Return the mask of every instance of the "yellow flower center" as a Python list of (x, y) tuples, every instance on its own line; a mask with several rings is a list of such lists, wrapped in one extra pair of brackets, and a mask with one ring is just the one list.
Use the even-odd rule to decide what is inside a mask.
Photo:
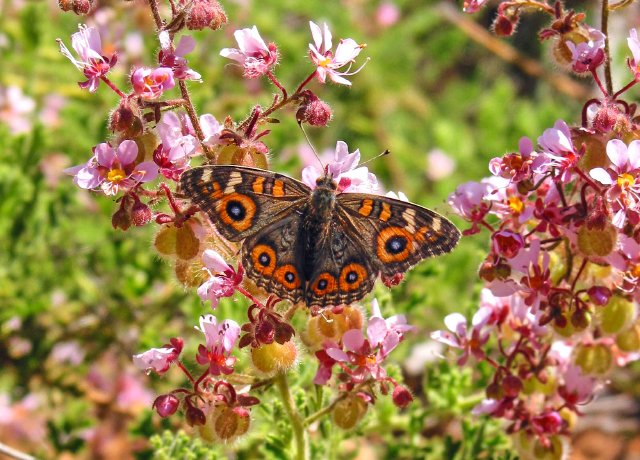
[(630, 271), (631, 275), (636, 278), (640, 278), (640, 264), (633, 266)]
[(322, 67), (326, 67), (333, 61), (329, 58), (325, 58), (325, 59), (319, 62), (318, 65)]
[(524, 204), (520, 198), (516, 197), (511, 197), (509, 198), (508, 199), (508, 203), (509, 207), (513, 210), (514, 213), (519, 214), (524, 210)]
[(621, 188), (626, 189), (631, 187), (636, 184), (635, 183), (635, 179), (634, 178), (631, 174), (625, 173), (618, 176), (617, 183)]
[(108, 172), (107, 176), (107, 180), (113, 183), (118, 183), (125, 179), (126, 177), (125, 171), (121, 169), (113, 169)]

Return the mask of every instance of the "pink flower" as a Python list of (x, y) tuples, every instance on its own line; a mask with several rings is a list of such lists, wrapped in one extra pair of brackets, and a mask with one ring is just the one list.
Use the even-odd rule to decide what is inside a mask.
[(570, 130), (566, 123), (561, 120), (557, 120), (553, 128), (546, 129), (538, 139), (538, 142), (541, 148), (541, 161), (536, 171), (542, 174), (550, 171), (553, 169), (557, 170), (557, 174), (556, 178), (566, 183), (571, 180), (572, 170), (578, 163), (580, 156), (573, 145)]
[(168, 344), (161, 348), (153, 348), (140, 354), (133, 356), (134, 365), (148, 373), (154, 371), (159, 374), (165, 373), (170, 367), (173, 362), (178, 359), (183, 347), (183, 343), (182, 339), (176, 338), (172, 338)]
[(575, 72), (581, 73), (595, 70), (600, 65), (604, 62), (604, 48), (606, 36), (600, 31), (593, 28), (589, 28), (589, 37), (588, 41), (576, 44), (569, 40), (566, 44), (572, 54), (572, 67)]
[(175, 85), (173, 70), (167, 67), (159, 67), (155, 69), (142, 67), (134, 70), (131, 76), (131, 80), (135, 94), (146, 100), (153, 100), (159, 98), (165, 91), (174, 87)]
[[(326, 171), (338, 184), (338, 192), (363, 193), (380, 193), (377, 179), (374, 174), (370, 173), (366, 167), (357, 167), (360, 160), (360, 154), (359, 150), (349, 153), (347, 144), (342, 141), (338, 141), (334, 155), (334, 160), (325, 167)], [(323, 176), (324, 172), (320, 170), (313, 164), (304, 168), (302, 172), (302, 181), (314, 190), (317, 179)]]
[(212, 308), (216, 308), (221, 297), (228, 297), (232, 296), (237, 286), (242, 282), (244, 271), (240, 264), (236, 270), (226, 263), (220, 254), (213, 250), (205, 250), (203, 254), (203, 262), (211, 277), (198, 288), (197, 293), (203, 301), (210, 300), (212, 304)]
[(278, 56), (277, 49), (274, 43), (266, 44), (260, 35), (256, 26), (250, 29), (248, 28), (234, 31), (234, 36), (238, 44), (239, 49), (233, 48), (226, 48), (220, 51), (220, 55), (236, 61), (242, 65), (245, 77), (250, 78), (256, 78), (267, 73), (276, 63)]
[(434, 149), (427, 154), (427, 169), (426, 174), (429, 179), (436, 181), (449, 177), (455, 171), (456, 161), (444, 152), (438, 149)]
[(404, 337), (405, 333), (414, 330), (415, 328), (407, 324), (406, 317), (401, 314), (392, 316), (386, 319), (382, 317), (378, 301), (374, 298), (371, 303), (372, 314), (367, 327), (367, 336), (373, 346), (381, 345), (381, 349), (383, 356), (387, 356), (398, 344)]
[(613, 167), (605, 169), (600, 167), (590, 170), (590, 176), (602, 184), (609, 186), (606, 194), (609, 201), (616, 202), (616, 213), (613, 218), (613, 223), (619, 228), (623, 227), (626, 220), (625, 214), (627, 209), (635, 209), (640, 201), (640, 180), (637, 179), (640, 166), (640, 141), (634, 140), (628, 146), (618, 139), (612, 139), (607, 144), (606, 150)]
[(23, 93), (22, 89), (16, 86), (9, 86), (5, 88), (0, 87), (0, 122), (7, 124), (12, 134), (19, 134), (28, 132), (31, 128), (31, 124), (30, 116), (33, 112), (35, 108), (35, 101)]
[(206, 344), (198, 346), (198, 353), (196, 357), (197, 362), (202, 365), (208, 364), (210, 374), (217, 376), (223, 374), (227, 375), (232, 373), (236, 358), (229, 356), (240, 334), (240, 327), (234, 320), (225, 320), (219, 325), (215, 316), (209, 314), (200, 317), (200, 327), (194, 327), (205, 335)]
[(588, 403), (593, 398), (597, 383), (596, 379), (583, 374), (578, 366), (572, 364), (566, 367), (563, 377), (564, 384), (558, 390), (560, 395), (565, 401), (566, 405), (570, 408), (577, 410), (575, 406)]
[(393, 25), (399, 20), (400, 16), (400, 11), (397, 5), (389, 1), (385, 1), (379, 5), (376, 11), (376, 21), (379, 26), (385, 28), (391, 27)]
[(534, 160), (538, 155), (533, 149), (533, 143), (528, 137), (522, 137), (519, 142), (519, 152), (506, 154), (502, 157), (493, 158), (489, 163), (489, 169), (493, 175), (508, 179), (514, 182), (518, 182), (531, 177), (531, 170), (535, 168)]
[(633, 57), (629, 64), (631, 69), (634, 73), (636, 79), (640, 78), (640, 40), (638, 37), (637, 30), (634, 28), (629, 31), (629, 36), (627, 39), (628, 45), (632, 53)]
[(154, 152), (153, 156), (154, 162), (160, 167), (160, 172), (166, 177), (174, 180), (178, 180), (179, 176), (189, 165), (191, 157), (195, 152), (199, 144), (197, 139), (192, 135), (187, 133), (188, 129), (181, 121), (176, 112), (165, 112), (160, 123), (156, 126), (162, 142)]
[(319, 366), (313, 381), (314, 384), (319, 385), (323, 385), (328, 382), (332, 375), (332, 370), (337, 361), (327, 354), (327, 349), (340, 349), (339, 345), (333, 342), (328, 341), (323, 344), (323, 349), (316, 352), (315, 355), (319, 362)]
[(487, 1), (488, 0), (465, 0), (463, 4), (463, 11), (467, 13), (474, 13), (481, 9)]
[(159, 36), (161, 45), (158, 59), (161, 66), (172, 69), (174, 78), (181, 80), (186, 80), (201, 81), (201, 75), (188, 67), (187, 60), (183, 57), (193, 50), (196, 43), (192, 36), (182, 35), (173, 53), (171, 50), (171, 40), (167, 31), (162, 31)]
[(138, 155), (138, 146), (134, 141), (126, 140), (119, 144), (117, 150), (107, 143), (101, 143), (94, 148), (94, 156), (85, 164), (66, 169), (64, 172), (74, 176), (74, 183), (81, 188), (93, 190), (100, 187), (106, 195), (116, 195), (120, 189), (128, 190), (143, 182), (148, 182), (156, 178), (158, 173), (158, 167), (151, 160), (136, 165), (135, 161)]
[(199, 121), (204, 135), (204, 139), (203, 143), (208, 146), (213, 146), (218, 143), (223, 126), (219, 123), (213, 115), (209, 114), (205, 114), (200, 116)]
[[(350, 73), (351, 66), (360, 52), (366, 45), (362, 44), (358, 44), (352, 39), (344, 39), (339, 42), (334, 55), (332, 48), (332, 35), (326, 23), (324, 25), (324, 31), (322, 31), (318, 25), (310, 21), (310, 26), (314, 42), (314, 44), (309, 44), (309, 54), (310, 58), (317, 67), (316, 72), (316, 76), (320, 82), (325, 83), (327, 76), (335, 83), (350, 86), (352, 83), (342, 76), (350, 76), (359, 72), (364, 65)], [(350, 65), (345, 71), (340, 71), (345, 65)]]
[[(357, 329), (351, 329), (344, 334), (342, 340), (345, 351), (339, 348), (326, 348), (327, 355), (338, 363), (344, 363), (343, 370), (349, 374), (355, 383), (363, 382), (370, 376), (377, 380), (382, 380), (386, 378), (386, 371), (380, 366), (385, 357), (391, 350), (386, 350), (384, 354), (381, 347), (377, 347), (382, 343), (378, 342), (374, 344), (365, 338), (361, 330)], [(380, 340), (381, 336), (374, 334), (376, 340)]]
[(453, 313), (446, 316), (444, 320), (445, 325), (450, 331), (435, 331), (430, 334), (432, 339), (454, 348), (462, 349), (463, 353), (457, 361), (458, 365), (464, 365), (467, 361), (471, 353), (478, 359), (483, 359), (485, 354), (482, 348), (489, 338), (489, 332), (481, 330), (488, 322), (492, 316), (489, 308), (482, 308), (477, 311), (472, 320), (472, 326), (471, 337), (468, 337), (467, 326), (467, 321), (465, 317), (458, 313)]
[(85, 82), (78, 82), (79, 86), (92, 92), (96, 91), (102, 77), (104, 77), (115, 64), (117, 60), (116, 53), (109, 59), (102, 55), (101, 39), (98, 31), (94, 27), (89, 28), (84, 25), (79, 25), (79, 32), (72, 34), (72, 46), (78, 55), (79, 59), (74, 58), (70, 51), (59, 38), (58, 41), (62, 54), (70, 60), (78, 69), (82, 71), (87, 79)]

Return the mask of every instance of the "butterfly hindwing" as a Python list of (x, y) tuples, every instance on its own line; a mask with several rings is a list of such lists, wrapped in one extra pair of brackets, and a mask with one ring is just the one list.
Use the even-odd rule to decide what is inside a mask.
[(300, 213), (294, 211), (281, 220), (277, 220), (257, 233), (245, 240), (242, 246), (242, 264), (246, 271), (248, 277), (258, 286), (270, 293), (295, 303), (302, 301), (304, 297), (305, 278), (302, 265), (304, 248), (300, 236), (300, 231), (302, 227), (302, 217)]
[(387, 197), (367, 194), (345, 193), (337, 196), (337, 212), (341, 215), (345, 233), (358, 235), (362, 244), (379, 263), (383, 274), (389, 276), (404, 272), (423, 259), (447, 253), (455, 246), (460, 236), (460, 232), (449, 220), (433, 211), (407, 202)]
[(369, 254), (354, 235), (345, 231), (339, 221), (333, 220), (327, 237), (317, 247), (313, 265), (305, 293), (305, 300), (308, 306), (323, 306), (349, 304), (361, 299), (371, 290), (380, 271), (380, 267), (377, 261), (373, 258)]
[(263, 228), (293, 212), (296, 208), (307, 200), (311, 190), (302, 183), (286, 176), (273, 172), (252, 168), (229, 165), (216, 165), (199, 167), (187, 170), (181, 175), (181, 186), (183, 191), (209, 218), (223, 236), (230, 241), (239, 241), (258, 232)]

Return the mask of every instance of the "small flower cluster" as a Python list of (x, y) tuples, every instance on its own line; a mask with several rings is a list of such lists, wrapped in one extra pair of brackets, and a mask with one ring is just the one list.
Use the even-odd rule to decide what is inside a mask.
[(518, 151), (490, 160), (491, 178), (461, 185), (448, 199), (453, 209), (471, 224), (465, 235), (490, 231), (490, 251), (478, 271), (485, 284), (479, 306), (470, 324), (457, 312), (444, 319), (448, 330), (433, 332), (432, 338), (462, 351), (457, 362), (463, 366), (471, 356), (494, 367), (494, 375), (486, 390), (486, 398), (475, 411), (510, 421), (509, 433), (520, 433), (518, 445), (556, 454), (562, 451), (559, 435), (568, 434), (581, 405), (590, 401), (613, 369), (640, 358), (639, 284), (640, 272), (640, 127), (634, 115), (635, 106), (620, 97), (639, 80), (635, 63), (640, 57), (640, 43), (633, 29), (628, 40), (633, 57), (628, 63), (633, 74), (631, 82), (616, 92), (607, 91), (597, 76), (603, 62), (604, 36), (598, 30), (589, 29), (589, 40), (571, 44), (573, 71), (591, 72), (603, 95), (584, 104), (582, 126), (570, 127), (561, 119), (542, 133), (535, 144), (528, 138), (521, 139)]

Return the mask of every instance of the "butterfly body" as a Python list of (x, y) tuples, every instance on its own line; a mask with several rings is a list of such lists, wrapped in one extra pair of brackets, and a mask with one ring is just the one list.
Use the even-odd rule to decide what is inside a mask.
[(241, 260), (248, 277), (268, 292), (296, 303), (304, 302), (309, 306), (325, 307), (355, 302), (370, 292), (379, 275), (390, 277), (404, 272), (424, 258), (449, 252), (459, 240), (459, 232), (451, 222), (432, 211), (413, 204), (378, 195), (339, 192), (336, 183), (330, 175), (320, 176), (313, 190), (301, 182), (277, 173), (251, 168), (226, 166), (205, 166), (188, 170), (181, 176), (181, 186), (186, 195), (205, 212), (221, 234), (230, 241), (242, 241)]

